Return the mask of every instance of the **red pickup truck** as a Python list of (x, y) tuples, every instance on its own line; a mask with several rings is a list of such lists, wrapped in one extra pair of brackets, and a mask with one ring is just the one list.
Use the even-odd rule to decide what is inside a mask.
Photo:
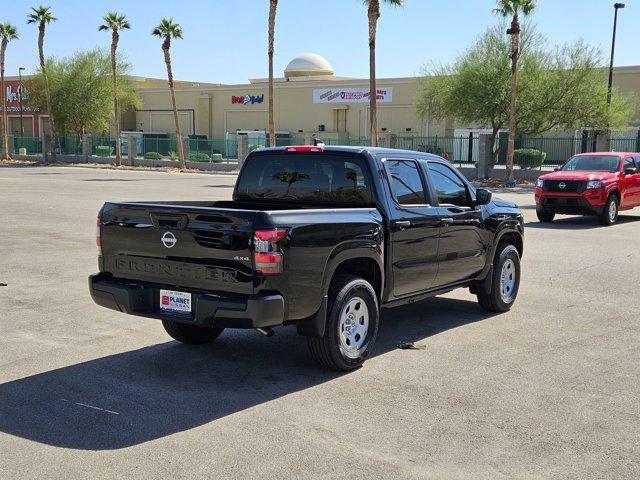
[(574, 155), (562, 167), (551, 173), (540, 176), (537, 182), (535, 193), (536, 208), (538, 219), (542, 222), (552, 222), (556, 214), (597, 215), (602, 225), (608, 226), (616, 222), (619, 211), (631, 209), (640, 206), (640, 153), (596, 152)]

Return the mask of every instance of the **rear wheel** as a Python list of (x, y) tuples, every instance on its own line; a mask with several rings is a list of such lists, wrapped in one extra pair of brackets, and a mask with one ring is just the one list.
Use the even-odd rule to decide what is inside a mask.
[(480, 305), (484, 310), (495, 312), (504, 312), (509, 310), (515, 301), (518, 293), (520, 281), (520, 258), (517, 249), (511, 244), (500, 244), (494, 260), (491, 282), (491, 287), (489, 291), (482, 284), (478, 289), (477, 297)]
[(329, 296), (331, 303), (326, 321), (323, 337), (308, 337), (308, 343), (311, 354), (315, 361), (324, 367), (332, 370), (345, 371), (353, 370), (361, 366), (371, 351), (377, 337), (379, 318), (379, 311), (377, 298), (373, 287), (365, 280), (359, 277), (347, 275), (340, 275), (333, 280)]
[(189, 344), (201, 344), (213, 342), (223, 331), (223, 328), (202, 327), (200, 326), (186, 324), (168, 320), (162, 320), (162, 323), (167, 333), (174, 339), (182, 343)]
[(555, 216), (555, 213), (539, 209), (536, 210), (537, 217), (540, 222), (548, 223), (553, 221)]
[(618, 215), (618, 197), (613, 193), (608, 199), (602, 212), (599, 217), (600, 223), (604, 226), (609, 226), (613, 224), (617, 221)]

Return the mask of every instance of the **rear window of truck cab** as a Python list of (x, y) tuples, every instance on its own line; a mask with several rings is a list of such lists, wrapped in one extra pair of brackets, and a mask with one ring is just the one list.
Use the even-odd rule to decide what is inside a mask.
[(256, 155), (248, 158), (239, 178), (234, 198), (239, 201), (246, 200), (255, 201), (312, 203), (317, 204), (345, 204), (362, 206), (373, 204), (371, 186), (363, 160), (356, 156), (334, 155), (327, 153), (298, 153), (284, 152), (265, 155)]

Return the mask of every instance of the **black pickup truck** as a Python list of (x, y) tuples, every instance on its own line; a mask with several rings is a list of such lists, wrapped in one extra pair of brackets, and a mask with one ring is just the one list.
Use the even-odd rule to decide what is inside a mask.
[(89, 276), (90, 293), (96, 304), (129, 314), (160, 319), (169, 335), (180, 342), (195, 344), (214, 341), (226, 328), (253, 328), (270, 337), (278, 326), (295, 325), (299, 334), (307, 337), (312, 357), (324, 367), (347, 371), (359, 367), (370, 353), (377, 336), (380, 308), (412, 302), (460, 288), (470, 288), (484, 309), (500, 312), (510, 309), (518, 293), (524, 230), (522, 216), (515, 204), (493, 199), (489, 191), (472, 186), (447, 160), (429, 153), (361, 147), (294, 146), (259, 150), (248, 155), (239, 175), (231, 201), (105, 203), (98, 216), (99, 273)]

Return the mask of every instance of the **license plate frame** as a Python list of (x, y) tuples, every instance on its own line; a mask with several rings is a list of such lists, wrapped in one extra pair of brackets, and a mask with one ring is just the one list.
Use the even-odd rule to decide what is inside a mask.
[(166, 313), (185, 315), (192, 315), (192, 297), (191, 293), (171, 290), (161, 289), (159, 295), (159, 302), (160, 310)]

